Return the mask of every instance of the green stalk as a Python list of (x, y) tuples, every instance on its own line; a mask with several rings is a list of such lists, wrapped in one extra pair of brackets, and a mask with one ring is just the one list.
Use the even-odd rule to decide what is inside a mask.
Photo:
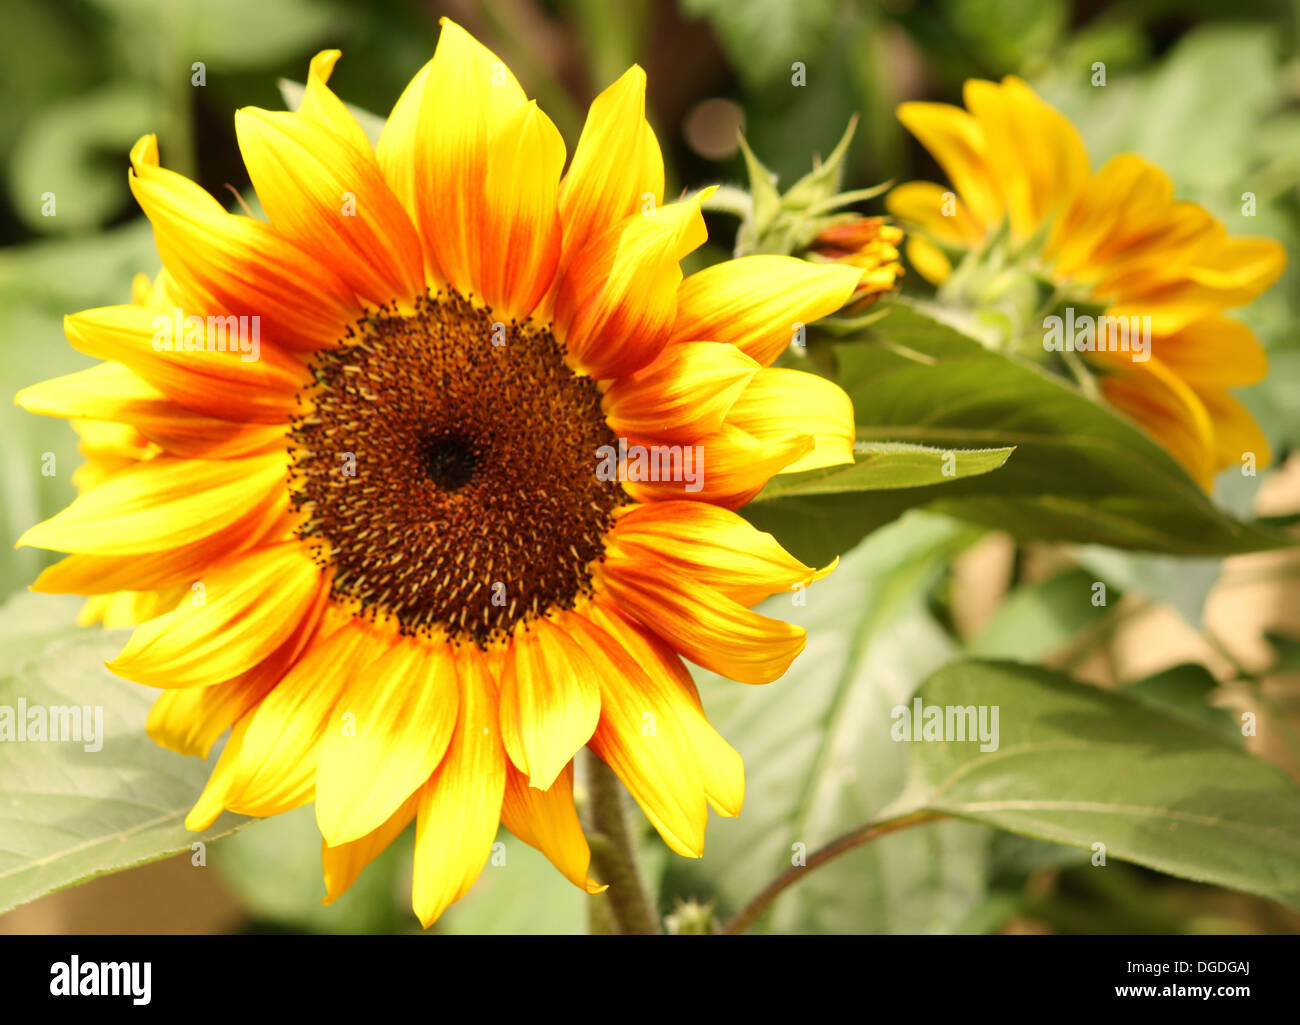
[(621, 784), (611, 769), (591, 751), (585, 751), (586, 776), (591, 824), (594, 835), (590, 837), (594, 869), (600, 881), (608, 884), (608, 891), (592, 900), (609, 910), (608, 916), (594, 908), (588, 917), (592, 933), (609, 932), (626, 935), (659, 935), (662, 931), (658, 918), (646, 894), (637, 862), (625, 811)]

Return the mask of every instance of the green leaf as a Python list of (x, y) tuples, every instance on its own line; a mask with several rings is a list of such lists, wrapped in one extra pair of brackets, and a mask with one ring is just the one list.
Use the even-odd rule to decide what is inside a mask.
[(96, 741), (0, 742), (0, 913), (48, 893), (112, 872), (153, 861), (231, 833), (250, 820), (226, 813), (202, 833), (185, 830), (183, 820), (203, 789), (217, 754), (205, 762), (164, 750), (145, 734), (145, 720), (157, 692), (112, 676), (102, 663), (118, 653), (126, 639), (126, 632), (76, 628), (71, 623), (80, 600), (21, 594), (9, 600), (0, 611), (0, 707), (16, 714), (21, 700), (29, 716), (34, 708), (91, 708), (87, 721)]
[(1175, 876), (1245, 891), (1296, 905), (1300, 903), (1300, 789), (1278, 769), (1224, 741), (1208, 729), (1118, 693), (1080, 684), (1058, 673), (1020, 664), (965, 661), (948, 665), (928, 679), (917, 694), (925, 707), (998, 709), (995, 749), (983, 752), (979, 741), (908, 742), (913, 774), (905, 795), (878, 818), (884, 820), (928, 809), (1037, 838), (1087, 849), (1103, 843), (1106, 857), (1129, 861)]
[[(1094, 575), (1082, 569), (1071, 569), (1044, 580), (1021, 586), (1012, 591), (999, 607), (992, 620), (967, 647), (970, 654), (986, 658), (1011, 658), (1028, 661), (1041, 659), (1058, 650), (1082, 631), (1099, 626), (1107, 617), (1107, 606), (1093, 604)], [(1106, 596), (1109, 603), (1117, 601), (1119, 594), (1112, 592)]]
[(840, 368), (836, 378), (854, 401), (860, 441), (908, 441), (943, 449), (1016, 446), (1016, 453), (999, 472), (933, 486), (896, 491), (822, 496), (814, 503), (793, 498), (753, 504), (744, 513), (761, 529), (772, 531), (805, 561), (822, 562), (850, 548), (858, 539), (911, 506), (924, 506), (1032, 540), (1070, 541), (1186, 555), (1225, 555), (1287, 546), (1293, 540), (1259, 524), (1237, 521), (1213, 504), (1168, 452), (1129, 421), (1037, 367), (993, 352), (938, 318), (943, 313), (901, 301), (860, 340), (833, 347)]
[(851, 119), (833, 150), (824, 160), (818, 161), (812, 169), (793, 184), (782, 197), (782, 205), (791, 211), (825, 212), (825, 207), (840, 191), (845, 169), (844, 162), (857, 129), (857, 116)]
[(708, 19), (730, 59), (731, 66), (752, 89), (791, 75), (791, 64), (797, 60), (813, 66), (824, 49), (829, 31), (834, 22), (837, 5), (833, 0), (761, 0), (740, 4), (724, 0), (683, 0), (683, 12), (690, 17), (704, 17)]
[(1276, 660), (1269, 672), (1283, 674), (1300, 673), (1300, 639), (1272, 631), (1265, 631), (1265, 637), (1276, 653)]
[(855, 463), (777, 477), (753, 501), (760, 502), (791, 496), (822, 495), (885, 489), (909, 488), (935, 484), (991, 472), (1004, 464), (1014, 448), (948, 450), (906, 443), (872, 442), (855, 446)]
[(1219, 578), (1222, 564), (1218, 558), (1197, 558), (1118, 551), (1114, 549), (1089, 545), (1078, 548), (1070, 554), (1098, 578), (1105, 580), (1126, 592), (1140, 593), (1148, 598), (1169, 604), (1181, 614), (1190, 626), (1199, 629), (1203, 606)]
[[(1240, 156), (1260, 146), (1255, 129), (1276, 103), (1274, 78), (1277, 61), (1276, 34), (1266, 26), (1219, 26), (1188, 32), (1147, 82), (1139, 117), (1130, 126), (1130, 141), (1138, 152), (1157, 163), (1176, 179), (1201, 187), (1216, 187), (1232, 182)], [(1205, 132), (1205, 125), (1215, 125), (1214, 132)]]
[(162, 31), (173, 52), (186, 56), (179, 70), (188, 77), (191, 60), (207, 61), (211, 76), (214, 66), (223, 69), (255, 69), (310, 49), (339, 27), (340, 13), (333, 4), (316, 0), (281, 0), (271, 5), (262, 0), (225, 0), (219, 5), (200, 0), (96, 0), (121, 21), (120, 31), (156, 36)]
[(1152, 707), (1211, 730), (1236, 747), (1245, 748), (1240, 722), (1232, 710), (1211, 705), (1209, 699), (1219, 688), (1218, 680), (1203, 666), (1197, 663), (1184, 663), (1153, 675), (1124, 685), (1124, 693)]
[(746, 164), (750, 182), (750, 192), (753, 203), (751, 215), (740, 228), (742, 234), (746, 236), (745, 251), (753, 251), (757, 245), (758, 238), (766, 232), (780, 211), (780, 194), (775, 183), (775, 176), (758, 158), (753, 152), (743, 134), (737, 138)]
[(139, 137), (156, 127), (162, 116), (161, 102), (146, 89), (122, 84), (66, 100), (45, 110), (31, 120), (19, 140), (12, 159), (10, 196), (14, 207), (28, 227), (41, 232), (73, 233), (90, 229), (111, 219), (128, 205), (130, 195), (123, 166), (108, 157), (126, 152)]
[[(920, 680), (952, 653), (952, 642), (926, 609), (925, 597), (939, 579), (948, 559), (975, 539), (976, 533), (944, 519), (913, 515), (881, 531), (844, 560), (834, 573), (807, 589), (805, 607), (774, 599), (760, 610), (807, 627), (810, 647), (780, 680), (765, 687), (746, 687), (699, 670), (695, 673), (710, 721), (745, 759), (746, 804), (739, 818), (711, 820), (703, 860), (670, 860), (661, 907), (675, 897), (717, 898), (719, 917), (724, 921), (790, 865), (800, 843), (807, 854), (873, 816), (899, 793), (905, 780), (906, 750), (889, 740), (890, 708), (908, 698)], [(989, 834), (962, 823), (950, 822), (884, 837), (820, 868), (783, 894), (753, 929), (774, 932), (949, 932), (984, 896), (983, 870)]]

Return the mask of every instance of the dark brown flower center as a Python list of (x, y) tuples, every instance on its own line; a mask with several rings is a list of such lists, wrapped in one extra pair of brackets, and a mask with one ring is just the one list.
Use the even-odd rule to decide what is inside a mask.
[(569, 606), (590, 589), (590, 565), (601, 556), (613, 509), (625, 499), (619, 484), (597, 476), (598, 449), (618, 443), (603, 419), (597, 385), (566, 366), (561, 346), (549, 331), (536, 325), (496, 322), (490, 309), (477, 308), (457, 294), (444, 292), (420, 301), (412, 317), (383, 310), (358, 322), (339, 346), (314, 356), (315, 385), (300, 397), (304, 412), (292, 425), (295, 506), (310, 515), (299, 534), (323, 540), (320, 557), (334, 569), (333, 597), (368, 616), (395, 619), (405, 634), (445, 630), (452, 638), (485, 645), (527, 618)]

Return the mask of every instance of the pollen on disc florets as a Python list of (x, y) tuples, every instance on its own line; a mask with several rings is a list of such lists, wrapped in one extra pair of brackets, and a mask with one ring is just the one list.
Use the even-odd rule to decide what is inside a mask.
[(510, 633), (518, 623), (556, 608), (569, 608), (591, 588), (591, 564), (603, 556), (603, 539), (623, 498), (619, 483), (597, 479), (597, 449), (617, 444), (601, 413), (599, 388), (565, 364), (562, 345), (540, 324), (495, 321), (491, 310), (447, 290), (418, 300), (410, 316), (383, 308), (358, 321), (338, 346), (313, 357), (315, 384), (298, 397), (304, 411), (292, 423), (293, 505), (308, 515), (298, 533), (317, 540), (318, 558), (333, 568), (332, 597), (369, 617), (395, 620), (404, 634), (441, 633), (482, 646)]

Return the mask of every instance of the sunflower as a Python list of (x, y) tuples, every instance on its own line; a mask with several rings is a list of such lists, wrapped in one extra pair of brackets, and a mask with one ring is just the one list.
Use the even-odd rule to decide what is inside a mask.
[(879, 217), (855, 217), (829, 224), (818, 232), (805, 255), (810, 259), (839, 262), (861, 268), (863, 277), (850, 303), (853, 312), (858, 312), (895, 288), (904, 271), (899, 261), (898, 245), (903, 241), (903, 230)]
[(70, 553), (36, 580), (35, 590), (183, 598), (167, 611), (147, 607), (112, 671), (161, 690), (148, 729), (168, 749), (204, 757), (227, 729), (230, 735), (186, 825), (203, 830), (224, 810), (265, 817), (315, 801), (328, 903), (414, 818), (413, 909), (426, 927), (469, 889), (486, 861), (500, 825), (543, 852), (578, 887), (598, 893), (573, 797), (573, 757), (586, 745), (621, 779), (671, 850), (700, 857), (709, 810), (737, 815), (745, 790), (740, 756), (710, 727), (682, 657), (743, 683), (777, 679), (805, 645), (804, 630), (750, 610), (765, 597), (798, 589), (820, 576), (735, 513), (775, 474), (851, 462), (854, 421), (847, 395), (819, 376), (771, 366), (798, 326), (837, 310), (856, 292), (862, 270), (760, 254), (683, 276), (678, 262), (706, 239), (701, 193), (665, 204), (663, 158), (644, 114), (644, 73), (635, 66), (595, 99), (569, 165), (561, 136), (495, 55), (447, 20), (434, 55), (397, 100), (376, 147), (326, 84), (339, 52), (318, 54), (296, 112), (238, 111), (237, 140), (267, 221), (231, 214), (194, 182), (161, 167), (154, 136), (132, 148), (130, 187), (153, 226), (163, 272), (130, 303), (68, 316), (67, 338), (98, 365), (24, 390), (17, 402), (37, 413), (118, 426), (138, 449), (18, 542)]
[(1267, 357), (1250, 329), (1222, 312), (1251, 302), (1277, 279), (1286, 263), (1284, 249), (1272, 239), (1229, 236), (1223, 224), (1196, 203), (1175, 200), (1171, 181), (1161, 169), (1135, 154), (1119, 154), (1093, 174), (1083, 142), (1072, 124), (1016, 77), (1006, 77), (1001, 84), (971, 79), (964, 84), (965, 109), (940, 103), (911, 102), (900, 105), (897, 116), (934, 157), (953, 185), (911, 181), (894, 188), (886, 199), (889, 210), (930, 237), (910, 237), (907, 250), (914, 267), (934, 284), (948, 281), (953, 270), (944, 249), (987, 255), (995, 246), (1053, 284), (1062, 303), (1095, 304), (1106, 316), (1141, 325), (1146, 317), (1151, 347), (1142, 361), (1114, 349), (1086, 353), (1103, 397), (1159, 440), (1208, 491), (1215, 473), (1252, 453), (1261, 467), (1270, 460), (1269, 444), (1251, 415), (1227, 390), (1259, 381), (1267, 373)]
[[(127, 423), (80, 420), (71, 423), (81, 440), (77, 448), (87, 461), (73, 473), (71, 480), (79, 492), (89, 489), (120, 470), (153, 456), (159, 450), (133, 426)], [(179, 601), (184, 591), (182, 585), (159, 591), (121, 591), (96, 595), (87, 599), (78, 615), (77, 624), (83, 626), (99, 623), (110, 629), (129, 627), (167, 611)]]

